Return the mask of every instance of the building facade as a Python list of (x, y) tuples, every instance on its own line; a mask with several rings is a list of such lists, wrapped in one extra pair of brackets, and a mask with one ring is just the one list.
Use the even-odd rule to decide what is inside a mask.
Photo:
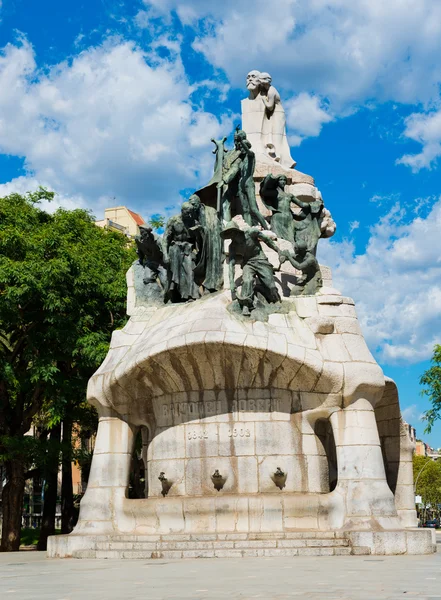
[(96, 221), (96, 225), (110, 230), (117, 231), (132, 238), (139, 234), (139, 226), (146, 224), (142, 216), (124, 206), (117, 206), (119, 207), (106, 208), (104, 212), (104, 219)]

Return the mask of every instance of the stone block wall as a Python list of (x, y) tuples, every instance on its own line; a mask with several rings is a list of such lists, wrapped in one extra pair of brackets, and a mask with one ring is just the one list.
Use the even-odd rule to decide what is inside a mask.
[[(88, 489), (81, 505), (80, 518), (68, 548), (87, 548), (92, 536), (161, 535), (161, 542), (174, 535), (246, 535), (276, 535), (295, 531), (326, 532), (355, 532), (384, 532), (373, 541), (369, 551), (391, 553), (393, 533), (414, 525), (409, 468), (412, 450), (400, 430), (398, 397), (393, 382), (386, 379), (365, 344), (352, 301), (331, 288), (313, 297), (284, 299), (283, 311), (269, 315), (268, 322), (257, 322), (231, 313), (228, 289), (193, 303), (152, 308), (133, 307), (133, 314), (123, 330), (114, 332), (109, 355), (89, 383), (88, 398), (98, 409), (100, 422)], [(146, 465), (148, 498), (140, 500), (127, 499), (128, 477), (135, 436), (141, 429), (143, 436), (143, 454)], [(400, 535), (397, 550), (409, 539)]]

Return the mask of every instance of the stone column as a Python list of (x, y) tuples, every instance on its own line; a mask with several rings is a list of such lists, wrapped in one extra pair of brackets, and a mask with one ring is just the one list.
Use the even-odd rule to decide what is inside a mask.
[(415, 495), (413, 477), (413, 455), (415, 446), (410, 438), (406, 427), (401, 418), (400, 423), (400, 452), (398, 472), (395, 494), (395, 502), (402, 525), (407, 528), (413, 528), (418, 526), (418, 520), (415, 505)]
[(370, 402), (365, 399), (359, 399), (344, 409), (333, 413), (330, 419), (334, 434), (337, 454), (338, 472), (338, 481), (336, 492), (342, 494), (345, 498), (346, 513), (343, 528), (355, 530), (364, 529), (371, 529), (379, 526), (389, 529), (399, 528), (399, 524), (393, 495), (387, 483), (377, 426), (374, 411)]
[(132, 451), (137, 427), (129, 424), (117, 417), (107, 414), (100, 416), (97, 435), (89, 478), (86, 492), (81, 502), (79, 520), (74, 532), (76, 534), (88, 533), (99, 534), (112, 533), (116, 527), (121, 499), (126, 496), (128, 486)]

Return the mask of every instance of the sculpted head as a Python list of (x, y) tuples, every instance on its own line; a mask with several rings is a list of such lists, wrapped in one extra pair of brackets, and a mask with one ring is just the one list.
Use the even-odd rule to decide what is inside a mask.
[(234, 141), (236, 149), (239, 149), (240, 145), (240, 142), (248, 141), (247, 140), (246, 132), (239, 128), (237, 128), (234, 135)]
[(182, 219), (185, 225), (189, 226), (193, 226), (195, 221), (194, 216), (194, 206), (189, 202), (184, 202), (181, 206), (181, 213)]
[(147, 240), (152, 237), (153, 237), (153, 231), (151, 226), (147, 225), (140, 225), (139, 228), (141, 240)]
[(287, 177), (284, 175), (280, 175), (278, 178), (278, 187), (279, 187), (284, 190), (284, 189), (287, 184)]
[(307, 250), (308, 250), (306, 242), (303, 240), (297, 240), (295, 245), (296, 253), (302, 256), (306, 254)]
[(198, 195), (196, 194), (192, 194), (194, 195), (191, 195), (188, 201), (188, 203), (192, 205), (195, 211), (198, 212), (201, 206), (201, 201)]
[(259, 90), (260, 82), (259, 83), (260, 72), (256, 70), (253, 70), (248, 73), (246, 80), (246, 86), (249, 92), (256, 92)]
[(261, 88), (262, 89), (266, 91), (270, 88), (272, 82), (272, 78), (269, 73), (260, 73), (259, 80), (259, 84)]

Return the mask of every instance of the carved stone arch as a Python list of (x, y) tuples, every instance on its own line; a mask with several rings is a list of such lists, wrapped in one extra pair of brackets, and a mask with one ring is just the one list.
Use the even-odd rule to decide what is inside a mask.
[(413, 476), (413, 456), (415, 445), (410, 438), (406, 427), (401, 415), (397, 386), (391, 378), (385, 376), (385, 386), (382, 398), (375, 407), (375, 414), (384, 461), (387, 482), (394, 496), (397, 512), (404, 527), (417, 527), (417, 518), (415, 507)]
[(375, 414), (380, 440), (385, 468), (387, 481), (391, 491), (395, 494), (397, 484), (400, 461), (400, 455), (401, 413), (399, 404), (398, 393), (395, 382), (392, 379), (385, 377), (385, 386), (382, 398), (375, 407)]
[(329, 418), (318, 418), (314, 425), (314, 432), (317, 438), (319, 450), (320, 453), (326, 457), (326, 462), (321, 464), (321, 477), (323, 481), (324, 488), (323, 492), (331, 492), (336, 488), (338, 481), (338, 469), (336, 447), (333, 431)]

